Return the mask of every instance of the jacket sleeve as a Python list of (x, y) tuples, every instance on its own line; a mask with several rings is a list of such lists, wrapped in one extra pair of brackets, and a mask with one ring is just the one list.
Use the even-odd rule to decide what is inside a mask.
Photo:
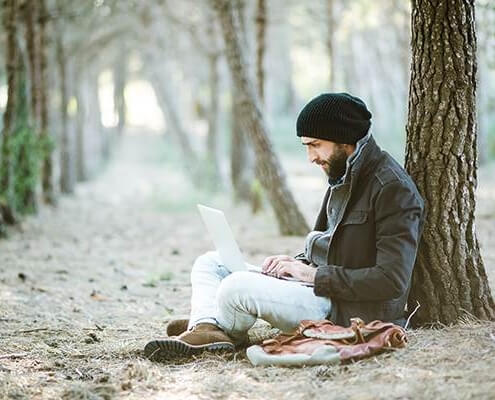
[(306, 257), (304, 252), (301, 252), (294, 256), (295, 259), (304, 263), (308, 265), (310, 264), (310, 262)]
[[(398, 179), (388, 183), (381, 188), (374, 203), (374, 207), (376, 234), (376, 265), (359, 268), (347, 268), (343, 266), (327, 265), (318, 266), (315, 281), (314, 293), (318, 296), (354, 301), (384, 301), (399, 297), (407, 290), (411, 278), (421, 231), (421, 224), (423, 209), (423, 201), (405, 184)], [(356, 242), (356, 251), (359, 251), (359, 244)]]

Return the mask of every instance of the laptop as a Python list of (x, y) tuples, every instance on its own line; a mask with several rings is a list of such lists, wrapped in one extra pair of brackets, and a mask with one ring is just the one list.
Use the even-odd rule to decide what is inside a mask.
[[(217, 209), (198, 204), (197, 207), (218, 252), (225, 268), (232, 272), (241, 271), (249, 271), (261, 273), (261, 267), (245, 262), (240, 249), (235, 239), (232, 231), (223, 212)], [(307, 282), (303, 282), (295, 278), (289, 277), (281, 277), (280, 279), (299, 282), (307, 286), (314, 286)]]
[(251, 270), (257, 272), (261, 272), (261, 267), (256, 266), (245, 262), (236, 240), (223, 212), (219, 210), (199, 204), (197, 206), (203, 220), (211, 236), (215, 246), (225, 267), (231, 272)]

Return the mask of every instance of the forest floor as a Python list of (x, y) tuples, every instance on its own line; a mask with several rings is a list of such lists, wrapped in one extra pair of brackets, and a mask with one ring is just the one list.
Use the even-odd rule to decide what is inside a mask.
[[(122, 142), (112, 161), (96, 180), (79, 185), (74, 195), (61, 198), (58, 208), (44, 207), (38, 215), (25, 219), (18, 228), (12, 229), (8, 239), (0, 241), (0, 399), (89, 399), (195, 399), (254, 399), (281, 398), (302, 399), (325, 398), (362, 400), (377, 399), (486, 399), (495, 397), (495, 323), (468, 321), (439, 329), (410, 330), (408, 348), (343, 366), (292, 368), (252, 367), (242, 351), (232, 356), (207, 355), (179, 364), (153, 363), (144, 358), (142, 350), (148, 340), (164, 335), (167, 322), (174, 318), (187, 316), (190, 296), (189, 273), (194, 258), (213, 246), (194, 207), (197, 200), (223, 208), (249, 261), (255, 263), (272, 254), (294, 254), (301, 249), (303, 237), (279, 237), (273, 216), (268, 211), (253, 217), (246, 207), (234, 207), (225, 195), (210, 196), (196, 193), (181, 173), (171, 171), (160, 152), (163, 138), (129, 136)], [(481, 169), (478, 196), (478, 233), (489, 278), (495, 289), (495, 169), (494, 165)], [(285, 164), (297, 199), (309, 221), (313, 221), (325, 187), (324, 179), (315, 168), (304, 162), (288, 160)], [(257, 339), (269, 331), (267, 325), (257, 324), (251, 336)]]

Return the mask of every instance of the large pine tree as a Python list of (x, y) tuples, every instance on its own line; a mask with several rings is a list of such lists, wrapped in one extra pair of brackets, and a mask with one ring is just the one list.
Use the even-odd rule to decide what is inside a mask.
[(421, 305), (415, 321), (422, 323), (441, 322), (446, 324), (454, 322), (465, 313), (484, 319), (495, 319), (495, 307), (488, 283), (475, 230), (475, 198), (477, 158), (476, 103), (476, 45), (474, 0), (425, 1), (412, 0), (412, 59), (407, 130), (406, 168), (415, 181), (426, 202), (427, 217), (415, 268), (409, 305), (414, 306), (418, 300)]

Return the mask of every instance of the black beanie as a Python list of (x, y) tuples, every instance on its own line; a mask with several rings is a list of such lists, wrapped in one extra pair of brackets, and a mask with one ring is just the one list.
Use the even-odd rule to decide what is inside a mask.
[(366, 135), (371, 124), (371, 114), (362, 100), (347, 93), (325, 93), (316, 97), (306, 104), (298, 116), (296, 125), (297, 133), (299, 137), (303, 136), (327, 140), (338, 143), (350, 144), (354, 144)]

